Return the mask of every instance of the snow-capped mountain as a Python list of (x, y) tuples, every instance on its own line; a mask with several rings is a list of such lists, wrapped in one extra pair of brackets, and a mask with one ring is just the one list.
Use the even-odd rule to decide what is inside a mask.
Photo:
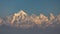
[(11, 24), (15, 23), (13, 22), (15, 21), (19, 21), (21, 18), (21, 20), (25, 20), (25, 19), (27, 15), (22, 9), (20, 12), (16, 13), (12, 16), (12, 19)]
[(3, 19), (0, 18), (0, 25), (5, 25), (9, 26), (7, 25), (14, 27), (25, 28), (36, 27), (34, 26), (43, 27), (47, 27), (51, 26), (52, 27), (53, 26), (57, 26), (59, 24), (60, 26), (60, 15), (56, 16), (55, 16), (51, 13), (50, 12), (50, 17), (49, 18), (43, 14), (38, 15), (40, 16), (33, 15), (35, 14), (31, 15), (28, 14), (24, 11), (22, 10), (17, 13), (12, 14), (14, 15), (7, 16)]
[(7, 16), (6, 18), (6, 22), (10, 25), (14, 27), (19, 27), (23, 28), (23, 27), (27, 28), (32, 27), (36, 24), (34, 23), (33, 22), (28, 14), (22, 10), (20, 11), (19, 12), (14, 14), (11, 16)]

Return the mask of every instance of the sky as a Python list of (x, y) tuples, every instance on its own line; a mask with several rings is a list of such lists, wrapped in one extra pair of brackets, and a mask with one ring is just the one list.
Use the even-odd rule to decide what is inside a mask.
[(51, 13), (56, 14), (54, 15), (60, 14), (60, 0), (0, 0), (0, 17), (4, 17), (15, 13), (21, 11), (19, 10), (23, 10), (29, 14), (33, 14), (40, 15), (38, 14), (42, 13), (46, 15), (50, 15), (48, 14)]

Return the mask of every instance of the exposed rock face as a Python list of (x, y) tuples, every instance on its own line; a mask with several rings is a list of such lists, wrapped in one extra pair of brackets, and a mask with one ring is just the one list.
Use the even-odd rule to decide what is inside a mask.
[(3, 21), (0, 17), (0, 25), (4, 24), (3, 23)]

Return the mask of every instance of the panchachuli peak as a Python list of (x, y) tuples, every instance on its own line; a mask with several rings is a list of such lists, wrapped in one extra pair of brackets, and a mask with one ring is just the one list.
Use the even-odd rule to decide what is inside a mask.
[(26, 18), (27, 14), (27, 13), (22, 10), (17, 13), (15, 13), (12, 19), (11, 24), (15, 23), (13, 22), (15, 21), (19, 21), (20, 19), (23, 20)]
[(23, 15), (27, 15), (27, 13), (22, 10), (20, 11), (19, 12), (14, 14), (14, 15), (19, 16)]
[(17, 14), (27, 15), (27, 13), (22, 10)]

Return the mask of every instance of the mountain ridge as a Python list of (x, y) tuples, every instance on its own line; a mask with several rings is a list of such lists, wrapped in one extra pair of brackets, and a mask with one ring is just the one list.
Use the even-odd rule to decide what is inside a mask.
[[(60, 24), (60, 13), (58, 16), (54, 16), (53, 13), (50, 13), (50, 17), (49, 18), (43, 14), (38, 15), (40, 16), (33, 15), (35, 14), (31, 15), (28, 14), (22, 10), (17, 13), (15, 13), (11, 16), (7, 16), (4, 21), (4, 19), (0, 19), (0, 24), (4, 25), (2, 24), (9, 25), (15, 27), (19, 27), (24, 28), (22, 27), (27, 28), (34, 27), (36, 25), (40, 27), (40, 26), (43, 27), (47, 27), (51, 26), (51, 24), (54, 28), (55, 26), (56, 25)], [(56, 24), (54, 24), (55, 22)], [(44, 23), (44, 26), (43, 25)], [(52, 25), (52, 24), (53, 24), (54, 25)]]

